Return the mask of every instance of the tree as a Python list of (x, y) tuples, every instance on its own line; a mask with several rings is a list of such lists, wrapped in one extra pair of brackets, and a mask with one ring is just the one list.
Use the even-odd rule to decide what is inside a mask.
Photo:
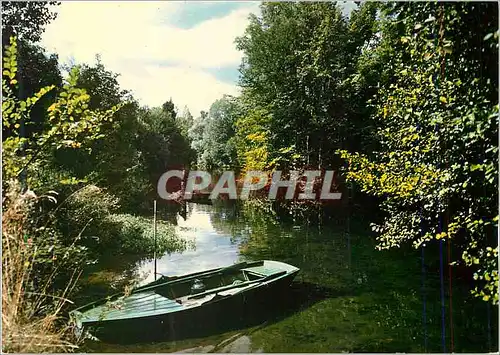
[[(80, 238), (73, 235), (62, 235), (46, 212), (55, 205), (58, 187), (66, 185), (74, 185), (76, 179), (70, 175), (66, 181), (62, 181), (48, 167), (54, 152), (64, 148), (79, 149), (88, 149), (90, 143), (103, 137), (99, 131), (100, 125), (111, 120), (119, 105), (105, 111), (91, 110), (88, 106), (90, 96), (82, 89), (77, 87), (78, 68), (72, 69), (61, 90), (48, 108), (48, 126), (28, 138), (20, 134), (21, 122), (29, 123), (28, 118), (31, 110), (42, 97), (52, 90), (54, 86), (43, 87), (32, 96), (22, 100), (17, 97), (11, 88), (17, 85), (17, 46), (14, 36), (10, 45), (4, 50), (2, 86), (4, 94), (2, 100), (2, 113), (3, 125), (10, 129), (11, 134), (2, 143), (2, 173), (4, 190), (9, 191), (9, 197), (3, 201), (3, 206), (13, 214), (4, 223), (5, 230), (15, 233), (2, 239), (3, 245), (9, 244), (14, 236), (16, 240), (14, 244), (18, 249), (10, 251), (9, 255), (19, 256), (23, 259), (5, 259), (15, 262), (22, 260), (27, 272), (31, 274), (29, 286), (24, 279), (20, 285), (24, 291), (32, 291), (41, 289), (51, 289), (61, 277), (68, 276), (54, 271), (59, 269), (74, 271), (76, 266), (81, 266), (84, 247), (76, 241)], [(23, 216), (20, 224), (15, 221), (15, 214), (23, 212)], [(18, 185), (23, 185), (24, 194), (20, 197)], [(45, 303), (45, 313), (50, 307), (50, 303)], [(36, 194), (42, 195), (46, 199), (36, 198)]]
[(250, 22), (244, 35), (237, 39), (237, 47), (245, 53), (241, 67), (241, 84), (245, 98), (254, 109), (268, 111), (272, 118), (269, 123), (269, 159), (275, 162), (278, 168), (290, 167), (292, 156), (298, 165), (312, 165), (337, 168), (340, 164), (333, 151), (342, 147), (365, 149), (370, 145), (371, 134), (366, 128), (372, 127), (365, 109), (368, 94), (364, 85), (352, 81), (356, 73), (356, 66), (363, 48), (373, 35), (377, 4), (365, 3), (348, 19), (342, 15), (341, 9), (333, 2), (321, 3), (265, 3), (261, 5), (262, 18), (251, 15)]
[(229, 169), (238, 170), (237, 154), (234, 140), (235, 132), (235, 122), (242, 113), (242, 108), (239, 99), (225, 94), (221, 99), (217, 100), (212, 104), (208, 113), (202, 112), (201, 117), (196, 120), (189, 132), (192, 142), (192, 146), (196, 151), (198, 155), (198, 165), (209, 170), (215, 170), (219, 172)]
[(193, 126), (194, 120), (187, 106), (185, 106), (183, 111), (181, 115), (177, 118), (177, 122), (179, 129), (180, 127), (181, 132), (184, 137), (189, 138), (188, 133), (189, 129)]
[[(17, 64), (17, 68), (16, 77), (18, 82), (15, 86), (7, 84), (12, 93), (20, 100), (25, 100), (29, 97), (32, 97), (41, 87), (56, 86), (53, 90), (42, 97), (32, 108), (29, 115), (29, 125), (23, 125), (23, 135), (30, 138), (34, 133), (42, 131), (47, 123), (48, 119), (47, 109), (55, 99), (57, 92), (62, 86), (62, 77), (58, 65), (58, 59), (57, 55), (47, 55), (44, 49), (36, 45), (18, 41)], [(10, 129), (3, 127), (3, 139), (7, 138), (11, 133)]]
[(203, 165), (201, 157), (206, 148), (206, 143), (204, 139), (204, 133), (207, 128), (209, 122), (208, 119), (208, 112), (204, 111), (200, 111), (200, 116), (195, 119), (192, 126), (188, 129), (188, 137), (191, 141), (190, 145), (192, 149), (196, 152), (197, 158), (197, 165)]
[[(409, 241), (417, 248), (436, 241), (448, 240), (461, 254), (461, 262), (475, 271), (475, 278), (480, 280), (472, 292), (487, 301), (498, 303), (498, 254), (497, 235), (498, 213), (497, 199), (498, 189), (498, 77), (497, 73), (498, 50), (498, 16), (497, 5), (489, 4), (449, 3), (408, 3), (389, 6), (386, 29), (395, 28), (389, 24), (399, 23), (404, 26), (403, 35), (399, 37), (389, 34), (389, 39), (397, 39), (399, 43), (390, 64), (393, 71), (393, 81), (383, 86), (377, 97), (378, 129), (381, 145), (373, 158), (357, 153), (341, 152), (349, 164), (348, 178), (358, 183), (366, 193), (384, 198), (381, 207), (385, 214), (383, 222), (373, 227), (378, 236), (380, 248), (397, 247)], [(472, 18), (482, 18), (481, 22), (471, 23)]]
[(193, 153), (187, 140), (182, 134), (175, 121), (175, 117), (172, 104), (161, 108), (142, 108), (139, 112), (139, 121), (141, 126), (138, 132), (138, 141), (140, 144), (138, 148), (141, 153), (141, 157), (142, 163), (155, 189), (159, 176), (170, 169), (176, 169), (188, 167), (194, 158)]
[(56, 1), (32, 1), (28, 2), (8, 1), (2, 1), (2, 48), (9, 44), (9, 39), (15, 35), (19, 40), (29, 42), (36, 42), (40, 41), (44, 28), (48, 23), (56, 18), (57, 14), (48, 7), (61, 4)]
[(162, 110), (168, 115), (169, 115), (171, 120), (175, 121), (177, 117), (177, 113), (175, 109), (175, 106), (171, 98), (169, 100), (162, 104)]
[(45, 95), (54, 89), (54, 85), (41, 88), (38, 92), (24, 100), (18, 99), (11, 88), (19, 85), (16, 78), (17, 70), (17, 45), (15, 38), (11, 38), (11, 44), (5, 50), (5, 56), (3, 60), (3, 72), (2, 87), (4, 94), (2, 103), (3, 119), (3, 126), (11, 130), (11, 134), (3, 143), (3, 174), (4, 180), (17, 179), (24, 173), (28, 175), (28, 186), (36, 187), (37, 179), (35, 178), (47, 164), (54, 152), (66, 147), (76, 149), (87, 145), (94, 140), (104, 137), (100, 132), (99, 126), (111, 120), (114, 113), (118, 110), (120, 106), (115, 106), (105, 111), (91, 110), (88, 104), (91, 97), (82, 89), (77, 87), (78, 73), (78, 66), (72, 69), (62, 89), (48, 109), (48, 122), (50, 126), (43, 131), (35, 133), (32, 137), (28, 138), (20, 134), (21, 123), (25, 121), (34, 105)]
[(94, 183), (104, 187), (108, 187), (115, 193), (121, 197), (123, 193), (122, 184), (127, 177), (130, 168), (137, 164), (138, 152), (137, 132), (140, 126), (137, 119), (138, 105), (127, 91), (121, 89), (117, 80), (118, 74), (108, 71), (98, 57), (95, 66), (81, 65), (77, 85), (85, 90), (90, 95), (89, 108), (103, 110), (107, 110), (117, 105), (122, 105), (121, 109), (116, 113), (112, 122), (108, 122), (100, 127), (103, 138), (91, 144), (91, 149), (87, 151), (64, 149), (58, 152), (55, 156), (54, 165), (71, 171), (73, 175), (81, 179), (87, 178)]
[(224, 95), (224, 97), (214, 102), (211, 106), (209, 112), (209, 122), (204, 138), (207, 143), (206, 148), (207, 160), (210, 161), (214, 168), (218, 170), (237, 169), (236, 151), (233, 140), (235, 133), (235, 123), (241, 112), (241, 108), (238, 99), (228, 95)]
[(262, 109), (249, 109), (246, 115), (239, 118), (236, 122), (236, 135), (234, 139), (236, 147), (239, 164), (244, 171), (266, 171), (272, 168), (270, 153), (272, 149), (270, 141), (271, 132), (270, 127), (272, 117), (268, 110)]

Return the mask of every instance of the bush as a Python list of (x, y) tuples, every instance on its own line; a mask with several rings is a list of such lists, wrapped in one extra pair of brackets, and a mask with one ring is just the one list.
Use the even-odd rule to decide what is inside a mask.
[(112, 245), (115, 241), (108, 239), (112, 237), (108, 231), (115, 227), (107, 218), (119, 208), (118, 199), (104, 190), (94, 185), (86, 185), (70, 194), (52, 213), (54, 218), (57, 222), (57, 226), (63, 235), (71, 238), (76, 238), (80, 244), (84, 245), (92, 250), (96, 251), (104, 245)]
[[(69, 195), (53, 212), (53, 217), (57, 222), (58, 228), (63, 235), (78, 239), (79, 244), (85, 246), (97, 258), (102, 254), (102, 250), (116, 254), (132, 254), (152, 256), (154, 252), (153, 221), (147, 218), (126, 214), (118, 214), (114, 213), (119, 209), (118, 198), (110, 194), (105, 190), (93, 185), (87, 185)], [(157, 222), (157, 253), (171, 252), (185, 249), (186, 242), (177, 237), (173, 226), (162, 221)]]
[[(119, 248), (117, 252), (135, 254), (143, 254), (149, 257), (153, 256), (155, 250), (153, 229), (153, 219), (127, 214), (112, 214), (107, 219), (115, 225), (113, 238), (119, 243)], [(185, 250), (188, 246), (188, 242), (176, 235), (174, 226), (163, 221), (157, 221), (156, 251), (158, 256), (166, 252), (170, 253)]]

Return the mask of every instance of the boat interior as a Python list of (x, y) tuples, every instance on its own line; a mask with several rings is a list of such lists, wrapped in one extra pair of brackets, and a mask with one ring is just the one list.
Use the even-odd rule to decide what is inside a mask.
[[(225, 296), (233, 294), (244, 288), (250, 287), (267, 276), (250, 270), (238, 269), (235, 269), (206, 275), (201, 275), (186, 279), (182, 279), (177, 282), (174, 282), (155, 288), (155, 293), (176, 301), (178, 304), (187, 305), (203, 303), (210, 299), (213, 299), (216, 295)], [(194, 284), (201, 285), (199, 289), (195, 290), (192, 288)]]

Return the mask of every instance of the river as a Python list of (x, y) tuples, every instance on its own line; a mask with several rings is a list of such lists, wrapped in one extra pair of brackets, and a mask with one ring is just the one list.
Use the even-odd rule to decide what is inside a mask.
[[(159, 257), (157, 261), (157, 272), (166, 275), (178, 275), (231, 264), (246, 260), (270, 259), (283, 261), (301, 268), (300, 272), (290, 290), (290, 299), (285, 308), (263, 320), (261, 324), (251, 324), (206, 337), (145, 344), (121, 345), (98, 342), (87, 342), (82, 349), (86, 351), (109, 352), (171, 352), (175, 351), (198, 352), (404, 352), (489, 352), (498, 348), (498, 309), (470, 296), (465, 282), (458, 277), (452, 278), (452, 292), (451, 305), (448, 279), (445, 278), (444, 300), (441, 299), (439, 269), (426, 260), (423, 270), (421, 253), (409, 248), (381, 251), (375, 250), (376, 242), (369, 230), (367, 218), (348, 218), (334, 226), (312, 226), (305, 223), (280, 223), (268, 212), (221, 205), (188, 204), (186, 219), (177, 216), (177, 233), (191, 241), (192, 247), (185, 251)], [(119, 280), (135, 279), (139, 285), (153, 280), (154, 264), (152, 260), (133, 260), (121, 258), (97, 265), (93, 272), (84, 277), (89, 286), (84, 290), (89, 299), (100, 298), (108, 285), (120, 285)], [(444, 301), (444, 320), (442, 316), (442, 301)]]

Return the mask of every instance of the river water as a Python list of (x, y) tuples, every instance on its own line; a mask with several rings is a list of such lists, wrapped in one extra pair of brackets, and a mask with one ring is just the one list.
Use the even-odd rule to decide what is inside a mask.
[[(270, 259), (286, 262), (300, 268), (300, 272), (290, 290), (290, 302), (278, 312), (270, 315), (259, 324), (251, 324), (204, 337), (146, 344), (121, 345), (87, 341), (82, 350), (104, 352), (169, 352), (185, 350), (189, 352), (324, 352), (487, 352), (498, 349), (498, 309), (469, 296), (467, 283), (458, 276), (452, 276), (451, 297), (447, 273), (445, 279), (444, 299), (441, 298), (440, 274), (431, 250), (427, 251), (427, 258), (422, 269), (422, 254), (409, 248), (381, 251), (375, 250), (376, 242), (368, 227), (369, 218), (348, 218), (333, 226), (313, 226), (306, 223), (281, 223), (268, 211), (251, 209), (241, 210), (235, 206), (188, 204), (186, 219), (177, 217), (177, 233), (191, 242), (192, 247), (185, 251), (159, 257), (157, 261), (157, 271), (164, 275), (179, 275), (249, 260)], [(153, 280), (154, 264), (152, 260), (129, 260), (121, 258), (103, 264), (85, 278), (89, 286), (85, 291), (89, 299), (102, 297), (106, 285), (117, 285), (109, 280), (136, 280), (139, 285)]]

